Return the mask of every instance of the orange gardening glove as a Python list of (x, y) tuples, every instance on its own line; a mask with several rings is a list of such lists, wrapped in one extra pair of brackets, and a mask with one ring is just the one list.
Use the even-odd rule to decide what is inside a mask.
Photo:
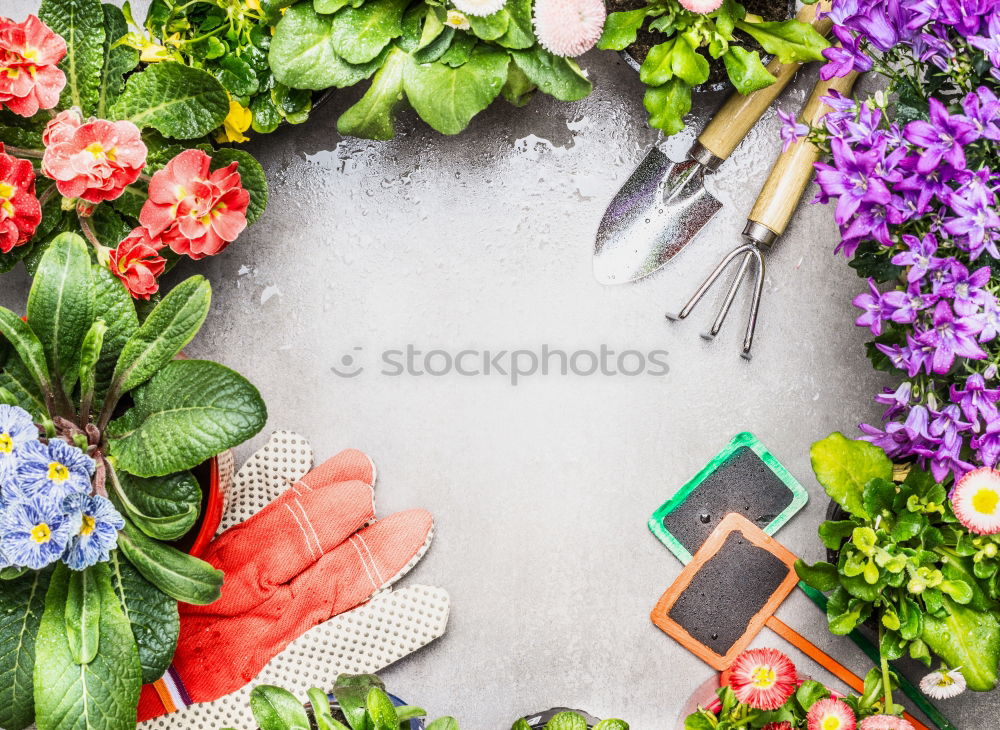
[(312, 470), (257, 514), (221, 534), (201, 557), (226, 574), (220, 600), (208, 606), (181, 605), (181, 631), (173, 665), (161, 682), (170, 686), (169, 698), (151, 686), (144, 686), (137, 719), (144, 721), (177, 708), (171, 705), (211, 702), (248, 684), (272, 658), (309, 629), (361, 604), (402, 576), (428, 549), (434, 531), (431, 515), (425, 510), (408, 510), (375, 522), (373, 498), (374, 468), (367, 455), (348, 449)]

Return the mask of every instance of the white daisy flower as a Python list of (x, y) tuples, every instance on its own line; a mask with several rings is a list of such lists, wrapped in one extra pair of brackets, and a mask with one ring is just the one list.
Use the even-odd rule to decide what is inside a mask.
[(449, 9), (446, 16), (445, 25), (460, 30), (469, 30), (471, 26), (468, 17), (463, 13), (454, 9)]
[(990, 535), (1000, 533), (1000, 471), (985, 467), (970, 472), (960, 479), (952, 492), (951, 499), (954, 510), (960, 522), (970, 531), (980, 535)]
[(506, 0), (453, 0), (454, 6), (460, 11), (466, 15), (478, 16), (482, 17), (491, 15), (502, 9), (506, 5)]
[(936, 700), (950, 699), (963, 693), (967, 686), (966, 680), (959, 669), (944, 671), (943, 667), (940, 671), (931, 672), (922, 679), (919, 686), (922, 692), (929, 697)]

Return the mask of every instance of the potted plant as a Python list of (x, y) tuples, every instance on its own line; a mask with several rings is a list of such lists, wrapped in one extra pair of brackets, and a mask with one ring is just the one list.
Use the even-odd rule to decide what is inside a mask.
[(42, 0), (38, 17), (30, 16), (22, 24), (1, 18), (0, 51), (19, 78), (31, 79), (31, 83), (0, 83), (0, 209), (0, 272), (8, 271), (22, 261), (32, 273), (51, 241), (62, 232), (76, 231), (93, 247), (97, 260), (123, 281), (135, 298), (148, 299), (158, 291), (158, 277), (185, 255), (196, 260), (220, 252), (261, 215), (268, 199), (266, 181), (259, 163), (243, 150), (212, 148), (205, 136), (225, 123), (231, 103), (223, 83), (205, 70), (170, 61), (137, 69), (139, 53), (120, 42), (128, 29), (121, 9), (97, 0)]
[(501, 96), (516, 107), (526, 104), (537, 90), (566, 102), (582, 99), (589, 94), (593, 85), (572, 58), (592, 47), (600, 35), (606, 11), (600, 0), (416, 0), (363, 0), (355, 3), (342, 0), (302, 0), (283, 11), (270, 44), (269, 61), (276, 80), (290, 89), (315, 90), (350, 87), (372, 79), (366, 93), (337, 120), (340, 134), (376, 139), (394, 137), (396, 109), (404, 99), (426, 123), (442, 134), (457, 134), (466, 128), (472, 118)]
[[(425, 711), (418, 707), (407, 705), (385, 691), (384, 683), (375, 675), (345, 675), (338, 677), (331, 694), (315, 687), (308, 691), (309, 703), (303, 704), (284, 688), (268, 685), (259, 685), (251, 691), (250, 706), (260, 730), (294, 730), (313, 727), (319, 730), (424, 730)], [(442, 717), (426, 725), (426, 730), (458, 730), (458, 723), (452, 717)]]
[(609, 5), (617, 11), (610, 12), (598, 48), (626, 51), (646, 87), (644, 102), (651, 126), (672, 135), (685, 128), (684, 118), (692, 107), (692, 90), (708, 83), (727, 79), (741, 94), (748, 94), (773, 84), (777, 80), (767, 70), (761, 56), (762, 51), (777, 57), (783, 63), (823, 60), (822, 51), (830, 46), (828, 41), (811, 25), (790, 17), (792, 10), (784, 0), (748, 0), (745, 4), (734, 0), (613, 0)]
[(582, 711), (563, 708), (554, 708), (547, 711), (530, 715), (520, 719), (514, 723), (512, 730), (629, 730), (629, 725), (625, 722), (618, 719), (599, 720)]
[(976, 517), (967, 515), (979, 504), (1000, 497), (995, 471), (974, 472), (957, 484), (950, 500), (946, 488), (924, 470), (911, 465), (905, 478), (893, 480), (893, 463), (879, 447), (835, 433), (812, 446), (811, 457), (815, 476), (838, 507), (836, 518), (823, 523), (818, 530), (823, 543), (831, 552), (831, 560), (810, 566), (800, 561), (796, 567), (801, 579), (816, 589), (830, 594), (828, 606), (829, 629), (833, 634), (844, 635), (865, 625), (877, 634), (883, 668), (904, 655), (930, 665), (934, 655), (945, 665), (945, 672), (961, 672), (951, 680), (976, 691), (991, 691), (997, 683), (1000, 652), (1000, 593), (997, 578), (998, 537), (981, 531)]
[(892, 679), (885, 680), (879, 669), (874, 669), (866, 676), (863, 695), (843, 697), (832, 692), (819, 682), (800, 678), (794, 665), (788, 657), (774, 648), (748, 649), (736, 659), (713, 698), (693, 711), (682, 716), (683, 730), (806, 730), (854, 730), (913, 730), (912, 725), (900, 716), (903, 708), (894, 704), (891, 697)]
[(127, 289), (106, 268), (94, 262), (91, 248), (74, 232), (56, 236), (38, 262), (24, 318), (0, 307), (0, 416), (0, 578), (0, 727), (19, 730), (35, 722), (39, 730), (74, 726), (85, 712), (87, 728), (133, 728), (140, 685), (160, 677), (173, 656), (179, 629), (177, 601), (207, 605), (218, 597), (223, 576), (209, 565), (166, 544), (185, 535), (198, 520), (202, 496), (193, 468), (256, 434), (267, 420), (265, 407), (256, 388), (238, 374), (214, 362), (174, 358), (199, 330), (209, 310), (210, 285), (197, 275), (180, 283), (141, 320)]

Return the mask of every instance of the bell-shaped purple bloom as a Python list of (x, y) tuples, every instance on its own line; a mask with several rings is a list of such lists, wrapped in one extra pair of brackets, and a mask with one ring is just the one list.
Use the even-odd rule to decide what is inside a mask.
[(831, 143), (833, 155), (834, 164), (817, 163), (818, 173), (816, 179), (824, 199), (839, 198), (835, 216), (838, 224), (843, 225), (857, 212), (862, 203), (878, 204), (885, 205), (891, 200), (891, 195), (885, 184), (879, 179), (872, 176), (882, 157), (877, 150), (866, 152), (855, 152), (847, 143), (840, 139), (833, 139)]
[(975, 373), (967, 377), (964, 388), (960, 389), (953, 384), (950, 388), (950, 400), (960, 406), (966, 418), (971, 422), (975, 423), (981, 414), (987, 424), (999, 419), (1000, 415), (995, 405), (1000, 398), (1000, 389), (987, 388), (983, 374)]
[(864, 312), (856, 319), (855, 324), (861, 327), (868, 327), (873, 334), (877, 336), (881, 334), (884, 321), (888, 318), (892, 310), (887, 308), (882, 295), (873, 279), (868, 278), (869, 292), (862, 293), (855, 297), (852, 303)]
[(933, 326), (919, 335), (917, 339), (922, 344), (934, 348), (931, 366), (934, 373), (943, 374), (949, 371), (956, 357), (964, 357), (977, 360), (987, 356), (977, 342), (976, 337), (980, 330), (980, 324), (972, 317), (956, 317), (951, 307), (945, 300), (937, 302), (933, 314)]
[(996, 141), (1000, 141), (1000, 100), (988, 87), (982, 86), (975, 92), (968, 93), (962, 103), (963, 110), (968, 118), (976, 125), (980, 138)]
[(907, 249), (893, 256), (892, 263), (901, 266), (908, 267), (907, 278), (911, 283), (922, 279), (934, 263), (941, 262), (940, 258), (934, 256), (938, 248), (938, 242), (934, 234), (927, 234), (921, 239), (908, 234), (901, 237)]
[(904, 134), (906, 140), (925, 149), (917, 164), (917, 171), (926, 174), (938, 166), (942, 159), (957, 168), (966, 168), (966, 160), (964, 146), (978, 138), (978, 132), (975, 124), (963, 115), (951, 115), (943, 104), (933, 97), (930, 101), (930, 122), (919, 120), (912, 121), (905, 127)]

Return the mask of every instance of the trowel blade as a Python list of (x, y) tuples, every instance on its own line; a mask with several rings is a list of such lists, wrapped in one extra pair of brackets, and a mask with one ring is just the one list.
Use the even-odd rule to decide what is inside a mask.
[(701, 230), (721, 208), (722, 204), (710, 194), (704, 185), (704, 166), (692, 160), (676, 163), (654, 146), (610, 204), (598, 229), (594, 257), (594, 276), (603, 284), (621, 284), (638, 280), (658, 270), (680, 252)]

